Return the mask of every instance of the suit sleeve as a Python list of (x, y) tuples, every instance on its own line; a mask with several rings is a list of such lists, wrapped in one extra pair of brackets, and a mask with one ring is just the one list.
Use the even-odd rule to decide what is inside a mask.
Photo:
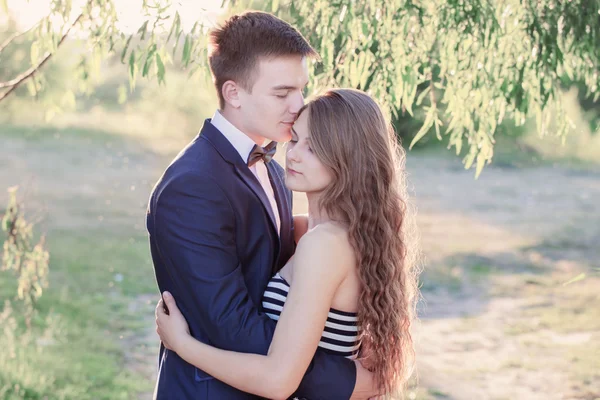
[[(158, 196), (154, 216), (156, 242), (161, 257), (167, 266), (174, 286), (173, 291), (179, 308), (189, 322), (191, 333), (198, 339), (219, 348), (246, 353), (267, 354), (275, 328), (275, 322), (259, 311), (259, 306), (253, 303), (248, 293), (237, 254), (235, 231), (236, 220), (233, 209), (224, 191), (211, 177), (190, 174), (182, 175), (170, 181)], [(356, 373), (354, 363), (347, 359), (330, 355), (318, 350), (295, 396), (311, 399), (348, 399), (355, 385)]]
[(212, 178), (186, 174), (171, 180), (158, 196), (155, 213), (155, 231), (158, 250), (168, 268), (174, 286), (173, 291), (180, 309), (190, 323), (191, 333), (198, 339), (220, 348), (236, 351), (266, 354), (275, 328), (275, 323), (265, 315), (260, 313), (248, 293), (237, 254), (235, 238), (235, 215), (227, 197), (221, 188)]

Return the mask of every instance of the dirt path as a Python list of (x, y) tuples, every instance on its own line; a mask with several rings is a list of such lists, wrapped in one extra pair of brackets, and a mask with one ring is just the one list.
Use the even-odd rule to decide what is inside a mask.
[[(420, 386), (428, 389), (426, 398), (481, 399), (593, 399), (600, 397), (600, 325), (596, 321), (600, 296), (600, 280), (597, 271), (600, 265), (600, 171), (578, 171), (557, 167), (543, 167), (524, 169), (488, 168), (478, 181), (473, 181), (472, 172), (461, 170), (459, 163), (424, 157), (409, 158), (410, 176), (416, 191), (423, 248), (428, 260), (423, 279), (424, 290), (419, 323), (415, 330), (419, 368)], [(581, 273), (587, 273), (587, 279), (564, 287), (562, 283)]]

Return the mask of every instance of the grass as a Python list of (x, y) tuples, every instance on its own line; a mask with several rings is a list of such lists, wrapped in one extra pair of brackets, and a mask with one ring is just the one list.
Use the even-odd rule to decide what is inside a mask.
[[(39, 302), (31, 331), (26, 332), (19, 310), (14, 280), (9, 271), (0, 272), (0, 296), (11, 300), (13, 312), (5, 311), (2, 327), (13, 326), (0, 334), (0, 399), (129, 399), (137, 393), (152, 391), (153, 384), (147, 375), (126, 366), (128, 338), (148, 335), (147, 315), (152, 315), (152, 309), (134, 310), (130, 306), (140, 296), (157, 292), (144, 227), (144, 204), (151, 186), (150, 179), (156, 179), (154, 155), (134, 146), (127, 140), (100, 131), (79, 129), (22, 128), (11, 126), (0, 129), (3, 140), (25, 144), (28, 151), (20, 155), (28, 170), (15, 169), (16, 173), (34, 176), (38, 183), (28, 196), (26, 205), (44, 204), (47, 208), (45, 220), (36, 228), (47, 233), (47, 246), (51, 255), (49, 285)], [(131, 165), (143, 165), (148, 169), (142, 172), (119, 161), (98, 170), (96, 163), (111, 156), (118, 160), (128, 157)], [(138, 182), (138, 191), (130, 191), (129, 180)], [(116, 188), (111, 176), (120, 176), (121, 188)], [(104, 145), (112, 141), (116, 155)], [(144, 186), (139, 181), (144, 176), (148, 179)], [(0, 201), (7, 196), (0, 194)]]
[[(135, 232), (89, 229), (83, 235), (63, 230), (52, 232), (48, 246), (51, 253), (51, 284), (42, 297), (38, 307), (39, 311), (30, 336), (23, 336), (12, 342), (5, 336), (1, 336), (3, 350), (13, 349), (15, 354), (5, 350), (0, 357), (0, 391), (2, 399), (24, 398), (73, 399), (129, 399), (132, 393), (149, 389), (147, 377), (137, 375), (123, 368), (124, 351), (118, 338), (125, 333), (140, 334), (147, 328), (140, 325), (140, 315), (131, 314), (127, 306), (137, 295), (155, 291), (152, 271), (148, 257), (147, 246), (139, 233), (135, 243), (131, 244), (128, 238), (136, 236)], [(124, 277), (119, 283), (114, 280), (116, 271), (121, 271)], [(10, 287), (10, 279), (2, 279), (2, 288)], [(40, 338), (45, 338), (44, 345), (40, 345)], [(18, 315), (12, 315), (19, 322)]]
[(425, 292), (433, 291), (439, 288), (444, 288), (444, 289), (457, 294), (463, 286), (464, 282), (462, 278), (462, 271), (459, 267), (445, 264), (439, 264), (437, 265), (429, 265), (423, 272), (420, 277), (420, 289)]
[(550, 278), (540, 278), (545, 285), (527, 285), (524, 289), (522, 294), (535, 300), (524, 309), (518, 317), (520, 323), (515, 324), (513, 328), (517, 333), (521, 331), (533, 331), (543, 329), (548, 329), (559, 334), (594, 331), (600, 331), (600, 308), (596, 306), (600, 301), (600, 295), (597, 289), (599, 281), (596, 277), (566, 286)]

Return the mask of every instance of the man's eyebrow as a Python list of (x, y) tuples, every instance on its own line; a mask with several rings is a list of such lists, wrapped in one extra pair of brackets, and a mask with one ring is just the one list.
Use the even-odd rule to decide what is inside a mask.
[(274, 90), (291, 90), (296, 89), (296, 87), (287, 85), (281, 85), (271, 88)]

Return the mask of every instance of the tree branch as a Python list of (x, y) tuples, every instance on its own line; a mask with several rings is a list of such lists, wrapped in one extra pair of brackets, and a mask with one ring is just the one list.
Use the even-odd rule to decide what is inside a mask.
[(0, 53), (7, 47), (15, 40), (24, 35), (28, 33), (40, 24), (41, 21), (38, 21), (37, 23), (32, 26), (28, 29), (22, 32), (17, 32), (9, 36), (0, 46)]
[(9, 45), (16, 39), (21, 36), (27, 33), (29, 31), (26, 31), (22, 32), (17, 32), (8, 37), (0, 46), (0, 53)]
[[(1, 95), (0, 96), (0, 102), (4, 99), (26, 80), (35, 74), (56, 52), (53, 53), (47, 52), (43, 60), (39, 62), (36, 66), (32, 66), (31, 68), (15, 78), (9, 81), (0, 83), (0, 89), (7, 88), (11, 88)], [(80, 20), (85, 14), (81, 13), (62, 36), (56, 47), (58, 51), (58, 49), (65, 40), (69, 34), (71, 30)]]

